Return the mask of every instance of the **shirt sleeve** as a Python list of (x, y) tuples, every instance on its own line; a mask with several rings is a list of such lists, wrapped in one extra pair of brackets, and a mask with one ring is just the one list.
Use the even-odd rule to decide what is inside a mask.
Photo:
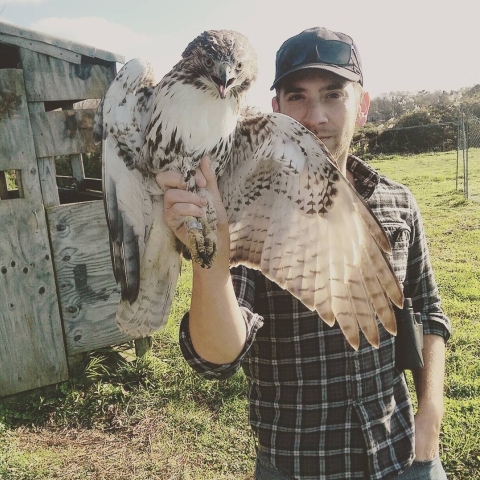
[(189, 311), (185, 314), (181, 322), (179, 336), (180, 347), (183, 355), (188, 364), (200, 375), (206, 379), (216, 380), (220, 380), (228, 378), (234, 374), (240, 367), (243, 360), (247, 355), (255, 339), (256, 333), (263, 324), (263, 318), (253, 312), (253, 305), (255, 293), (255, 281), (254, 272), (242, 266), (231, 268), (232, 281), (241, 311), (246, 327), (246, 343), (240, 355), (231, 363), (219, 365), (208, 362), (199, 356), (194, 349), (189, 332)]
[(421, 313), (421, 320), (423, 324), (424, 334), (432, 334), (442, 336), (446, 342), (450, 336), (451, 330), (450, 321), (441, 308), (441, 302), (431, 263), (425, 234), (422, 220), (419, 208), (412, 194), (410, 196), (412, 219), (412, 223), (406, 277), (404, 284), (404, 292), (406, 298), (411, 297), (414, 311)]

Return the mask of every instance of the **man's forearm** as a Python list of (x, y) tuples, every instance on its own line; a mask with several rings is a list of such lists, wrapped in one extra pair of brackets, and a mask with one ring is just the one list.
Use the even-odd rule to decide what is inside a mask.
[(443, 338), (437, 335), (425, 335), (423, 352), (424, 362), (424, 368), (416, 370), (414, 374), (419, 410), (434, 409), (436, 414), (443, 415), (443, 398), (445, 365), (445, 343)]
[(193, 267), (193, 285), (192, 298), (189, 319), (189, 329), (192, 342), (197, 354), (205, 360), (217, 364), (229, 363), (235, 360), (241, 352), (245, 344), (246, 338), (246, 326), (234, 292), (229, 270), (228, 254), (223, 252), (228, 252), (228, 233), (219, 231), (217, 247), (219, 252), (210, 269), (203, 269), (195, 263)]
[(445, 358), (445, 344), (442, 337), (435, 335), (425, 335), (424, 340), (424, 348), (423, 352), (424, 360), (424, 368), (414, 371), (414, 377), (418, 402), (418, 409), (415, 418), (415, 450), (417, 460), (429, 460), (438, 454), (440, 428), (444, 410), (443, 392), (444, 386)]

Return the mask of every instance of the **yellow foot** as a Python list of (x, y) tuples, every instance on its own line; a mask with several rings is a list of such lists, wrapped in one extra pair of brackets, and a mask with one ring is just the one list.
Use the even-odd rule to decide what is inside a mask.
[(188, 247), (193, 261), (205, 268), (210, 268), (215, 257), (216, 253), (216, 237), (215, 233), (211, 231), (206, 235), (204, 235), (204, 224), (198, 219), (188, 220), (186, 225), (188, 236)]

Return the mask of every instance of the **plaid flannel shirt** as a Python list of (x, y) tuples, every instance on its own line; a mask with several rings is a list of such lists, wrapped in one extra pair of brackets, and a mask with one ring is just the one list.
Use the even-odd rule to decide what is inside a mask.
[[(396, 476), (413, 462), (414, 454), (413, 431), (413, 411), (404, 376), (395, 369), (395, 340), (379, 323), (380, 347), (377, 351), (361, 336), (360, 348), (356, 352), (348, 345), (338, 325), (330, 327), (291, 295), (256, 271), (241, 266), (230, 270), (247, 329), (247, 340), (241, 355), (232, 364), (216, 365), (205, 361), (196, 354), (189, 336), (188, 313), (183, 319), (180, 331), (180, 343), (185, 360), (206, 379), (225, 379), (242, 367), (249, 383), (250, 423), (261, 451), (280, 470), (297, 479), (306, 480), (386, 479)], [(450, 330), (449, 320), (441, 310), (439, 297), (431, 266), (423, 227), (417, 204), (407, 188), (382, 176), (358, 158), (349, 156), (347, 167), (354, 175), (356, 189), (367, 202), (387, 232), (392, 245), (392, 266), (404, 288), (405, 297), (412, 297), (414, 311), (421, 313), (425, 334), (436, 334), (448, 339)]]

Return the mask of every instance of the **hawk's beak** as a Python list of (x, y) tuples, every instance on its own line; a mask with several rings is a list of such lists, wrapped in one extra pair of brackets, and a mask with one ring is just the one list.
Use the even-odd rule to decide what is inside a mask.
[(218, 71), (219, 75), (212, 75), (212, 79), (217, 86), (221, 98), (225, 100), (226, 96), (228, 87), (232, 84), (235, 79), (234, 73), (231, 67), (228, 63), (222, 63), (219, 67)]

